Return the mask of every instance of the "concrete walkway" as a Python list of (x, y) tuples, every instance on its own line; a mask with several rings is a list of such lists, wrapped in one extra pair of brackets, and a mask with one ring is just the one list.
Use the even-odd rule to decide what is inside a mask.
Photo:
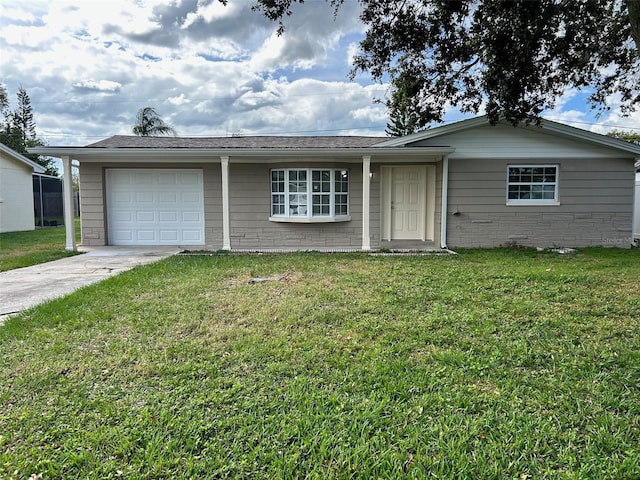
[(117, 274), (131, 269), (138, 265), (148, 264), (173, 255), (183, 250), (178, 247), (110, 247), (78, 247), (82, 254), (50, 262), (0, 273), (0, 324), (7, 317), (51, 299), (68, 294), (86, 285), (100, 281)]

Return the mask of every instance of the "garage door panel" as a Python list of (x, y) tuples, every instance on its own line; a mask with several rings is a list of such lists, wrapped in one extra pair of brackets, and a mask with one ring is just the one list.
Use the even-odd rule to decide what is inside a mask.
[(156, 243), (158, 235), (156, 231), (154, 230), (144, 230), (138, 229), (136, 233), (136, 237), (138, 241), (143, 242), (151, 242)]
[(112, 212), (112, 213), (114, 220), (120, 223), (124, 223), (126, 222), (131, 223), (133, 222), (133, 218), (134, 212), (122, 210)]
[(192, 231), (188, 230), (184, 230), (183, 233), (183, 237), (185, 242), (191, 242), (194, 244), (200, 244), (204, 243), (204, 240), (202, 236), (202, 232), (198, 230), (194, 230)]
[(161, 230), (160, 233), (160, 239), (161, 241), (170, 242), (177, 242), (179, 238), (179, 234), (177, 230)]
[(163, 185), (173, 185), (177, 184), (177, 176), (175, 172), (159, 172), (157, 178), (158, 184)]
[(194, 173), (188, 172), (182, 172), (179, 174), (180, 182), (183, 185), (188, 185), (197, 186), (200, 182), (201, 181), (198, 175)]
[(178, 222), (178, 212), (174, 211), (163, 211), (159, 212), (159, 220), (161, 223), (165, 223), (169, 222), (176, 223)]
[(160, 192), (158, 195), (158, 201), (161, 203), (176, 204), (178, 200), (178, 192), (172, 191), (168, 192)]
[(136, 222), (139, 223), (157, 223), (156, 213), (153, 211), (137, 211), (136, 214)]
[(192, 212), (184, 211), (186, 212), (182, 212), (182, 222), (185, 223), (202, 223), (202, 217), (200, 213), (201, 212)]
[(136, 185), (152, 185), (154, 182), (153, 176), (149, 174), (154, 171), (151, 170), (142, 170), (137, 172), (133, 172), (133, 183)]
[[(115, 230), (111, 233), (112, 241), (117, 242), (134, 242), (133, 234), (133, 230)], [(113, 243), (116, 244), (124, 244), (122, 243)]]
[(153, 192), (146, 192), (140, 191), (135, 193), (135, 201), (138, 203), (153, 203), (154, 201), (154, 196)]
[(201, 203), (202, 199), (202, 197), (199, 192), (182, 192), (181, 197), (181, 199), (182, 203), (187, 204), (197, 204)]
[(172, 170), (162, 169), (106, 169), (107, 211), (109, 243), (115, 245), (204, 245), (204, 223), (203, 178), (202, 171), (195, 169)]

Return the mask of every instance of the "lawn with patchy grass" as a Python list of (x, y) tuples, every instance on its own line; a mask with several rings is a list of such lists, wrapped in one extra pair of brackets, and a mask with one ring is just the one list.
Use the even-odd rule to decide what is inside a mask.
[[(0, 233), (0, 272), (38, 264), (70, 256), (77, 253), (65, 251), (65, 226), (60, 227), (48, 227), (40, 228), (30, 231)], [(79, 220), (76, 220), (76, 227), (77, 241), (80, 240)]]
[(0, 326), (0, 479), (24, 479), (41, 474), (43, 479), (291, 478), (640, 479), (640, 250), (587, 249), (570, 256), (523, 250), (464, 251), (454, 256), (386, 256), (309, 254), (248, 256), (233, 255), (179, 256), (137, 268), (27, 312)]

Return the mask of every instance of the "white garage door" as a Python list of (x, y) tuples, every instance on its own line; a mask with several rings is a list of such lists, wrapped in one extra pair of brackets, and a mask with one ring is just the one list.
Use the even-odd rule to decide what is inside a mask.
[(110, 245), (204, 245), (204, 220), (203, 179), (202, 170), (194, 169), (106, 169), (108, 241)]

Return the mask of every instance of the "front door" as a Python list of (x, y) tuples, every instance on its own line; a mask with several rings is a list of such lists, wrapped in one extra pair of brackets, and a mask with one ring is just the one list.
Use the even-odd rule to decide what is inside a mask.
[(390, 232), (391, 240), (400, 239), (425, 240), (425, 188), (426, 168), (422, 165), (416, 166), (395, 166), (390, 168), (389, 176), (390, 186)]

